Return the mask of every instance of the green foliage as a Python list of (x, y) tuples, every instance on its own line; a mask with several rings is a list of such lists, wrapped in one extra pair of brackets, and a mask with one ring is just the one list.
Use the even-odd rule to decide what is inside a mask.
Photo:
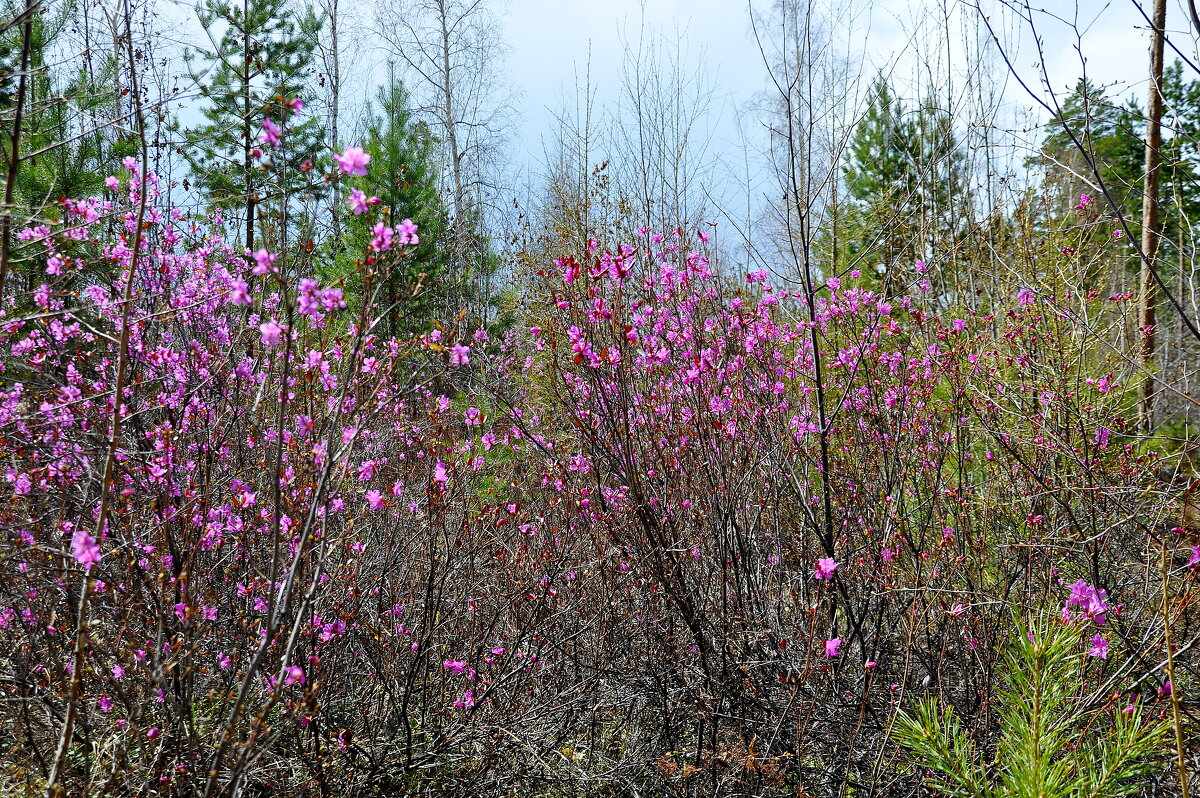
[(885, 79), (880, 76), (873, 85), (866, 111), (855, 129), (848, 148), (850, 159), (844, 170), (847, 191), (853, 199), (860, 203), (872, 203), (881, 198), (912, 192), (915, 187), (913, 183), (914, 174), (911, 166), (916, 132), (911, 120), (905, 120), (903, 103), (894, 97)]
[(408, 217), (418, 225), (419, 244), (402, 252), (396, 251), (378, 254), (375, 270), (382, 282), (381, 307), (394, 308), (384, 319), (385, 334), (396, 335), (427, 329), (434, 318), (438, 296), (448, 290), (441, 278), (447, 267), (445, 240), (449, 213), (438, 188), (437, 141), (426, 124), (414, 120), (407, 91), (399, 80), (393, 79), (388, 87), (380, 87), (373, 107), (368, 110), (363, 147), (371, 156), (368, 176), (343, 178), (343, 187), (379, 197), (380, 207), (361, 215), (346, 214), (341, 236), (330, 244), (336, 250), (332, 278), (344, 278), (352, 301), (361, 290), (361, 280), (351, 261), (365, 252), (372, 237), (371, 226), (379, 219), (392, 228)]
[(5, 4), (4, 13), (5, 23), (0, 26), (0, 113), (6, 114), (10, 113), (15, 103), (17, 91), (17, 78), (19, 73), (21, 57), (20, 28), (15, 6), (10, 2)]
[(1196, 166), (1200, 161), (1200, 80), (1183, 81), (1183, 64), (1178, 60), (1164, 70), (1163, 91), (1165, 109), (1161, 196), (1168, 210), (1164, 212), (1167, 238), (1172, 238), (1172, 232), (1181, 218), (1194, 222), (1200, 219), (1200, 178)]
[[(1065, 217), (1068, 225), (1074, 223), (1069, 210), (1075, 206), (1081, 193), (1089, 193), (1097, 203), (1096, 212), (1111, 216), (1111, 211), (1093, 188), (1096, 178), (1089, 160), (1093, 160), (1103, 186), (1132, 224), (1136, 236), (1141, 215), (1145, 150), (1143, 110), (1132, 100), (1120, 105), (1109, 98), (1103, 88), (1081, 78), (1071, 95), (1064, 100), (1059, 116), (1049, 124), (1039, 156), (1029, 161), (1028, 166), (1041, 165), (1044, 171), (1043, 187), (1052, 211), (1038, 231), (1049, 231)], [(1160, 222), (1163, 239), (1158, 255), (1160, 264), (1167, 266), (1168, 280), (1174, 284), (1183, 254), (1179, 244), (1200, 220), (1200, 179), (1195, 166), (1200, 155), (1200, 81), (1185, 81), (1182, 64), (1178, 60), (1164, 70), (1163, 85), (1164, 111), (1160, 179)], [(1136, 258), (1124, 257), (1119, 268), (1131, 270), (1137, 266)]]
[(1064, 211), (1076, 203), (1080, 193), (1092, 190), (1079, 176), (1094, 180), (1086, 159), (1075, 144), (1075, 139), (1095, 161), (1100, 178), (1125, 212), (1132, 215), (1140, 212), (1142, 170), (1144, 162), (1144, 145), (1139, 136), (1142, 114), (1135, 103), (1115, 104), (1105, 90), (1085, 78), (1081, 78), (1070, 95), (1063, 101), (1059, 115), (1048, 125), (1040, 156), (1046, 170), (1047, 187), (1059, 196), (1058, 203)]
[[(104, 192), (104, 177), (117, 172), (121, 158), (135, 151), (133, 136), (115, 135), (119, 127), (101, 125), (121, 112), (115, 84), (117, 61), (113, 56), (99, 55), (88, 61), (57, 65), (51, 47), (73, 23), (77, 9), (73, 3), (65, 3), (52, 11), (44, 6), (33, 13), (29, 49), (29, 69), (19, 146), (20, 160), (14, 184), (14, 225), (56, 218), (60, 197), (86, 197)], [(0, 118), (8, 132), (14, 120), (17, 86), (16, 73), (20, 65), (24, 25), (12, 25), (0, 31)], [(14, 271), (34, 278), (40, 273), (44, 263), (18, 252)], [(24, 3), (0, 2), (0, 17), (15, 18), (24, 10)], [(7, 171), (11, 150), (7, 132), (0, 153), (0, 169)]]
[[(245, 0), (241, 4), (222, 0), (207, 0), (196, 10), (214, 48), (187, 53), (188, 64), (206, 102), (202, 112), (206, 121), (188, 130), (185, 154), (196, 186), (213, 206), (232, 210), (246, 227), (246, 246), (253, 246), (256, 208), (275, 199), (282, 203), (314, 188), (303, 163), (316, 160), (324, 138), (318, 119), (290, 115), (283, 101), (301, 96), (324, 20), (309, 6), (297, 13), (287, 0)], [(289, 127), (282, 147), (276, 151), (259, 142), (264, 116)], [(270, 156), (270, 169), (262, 168), (252, 153), (257, 146)]]
[[(113, 115), (118, 104), (113, 90), (104, 88), (112, 85), (117, 66), (114, 57), (105, 57), (94, 72), (81, 63), (57, 68), (50, 66), (50, 48), (71, 24), (75, 6), (66, 3), (51, 14), (45, 7), (34, 12), (29, 49), (29, 77), (22, 125), (21, 162), (14, 191), (19, 205), (34, 215), (63, 196), (80, 197), (103, 190), (103, 177), (112, 171), (121, 156), (132, 152), (132, 142), (107, 137), (88, 122)], [(11, 115), (18, 81), (7, 71), (20, 69), (22, 26), (13, 25), (0, 38), (0, 70), (9, 76), (0, 78), (8, 107), (0, 106)], [(8, 0), (0, 16), (15, 16), (24, 7)], [(6, 146), (2, 156), (7, 167), (8, 150)]]
[[(949, 250), (963, 225), (961, 214), (954, 214), (954, 206), (966, 203), (965, 159), (948, 114), (927, 100), (912, 110), (896, 97), (883, 77), (877, 78), (871, 89), (867, 107), (849, 142), (842, 176), (850, 203), (833, 209), (840, 232), (835, 251), (828, 252), (837, 272), (853, 266), (871, 274), (879, 264), (889, 270), (898, 265), (907, 265), (934, 252)], [(835, 242), (827, 236), (822, 248), (833, 251)]]
[(1192, 232), (1200, 221), (1200, 172), (1196, 169), (1200, 159), (1200, 80), (1184, 81), (1182, 62), (1176, 61), (1165, 69), (1163, 79), (1164, 111), (1160, 200), (1162, 206), (1160, 219), (1164, 245), (1160, 247), (1158, 257), (1168, 273), (1166, 279), (1176, 286), (1181, 278), (1186, 280), (1192, 268), (1194, 259), (1190, 255)]
[(941, 710), (934, 698), (920, 701), (912, 714), (900, 710), (892, 738), (915, 757), (921, 767), (929, 770), (928, 784), (946, 795), (967, 798), (1013, 796), (1115, 798), (1135, 792), (1137, 785), (1129, 780), (1158, 768), (1167, 725), (1145, 717), (1138, 707), (1126, 712), (1108, 707), (1092, 711), (1081, 706), (1080, 686), (1085, 665), (1079, 649), (1079, 628), (1044, 617), (1031, 631), (1017, 620), (1014, 641), (1005, 659), (1007, 683), (997, 696), (1001, 731), (991, 762), (955, 715)]

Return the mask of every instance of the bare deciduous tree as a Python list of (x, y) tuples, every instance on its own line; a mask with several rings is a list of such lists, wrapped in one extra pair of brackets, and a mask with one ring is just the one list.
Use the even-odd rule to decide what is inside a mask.
[[(497, 164), (508, 129), (504, 99), (499, 90), (497, 67), (505, 49), (498, 20), (486, 0), (408, 0), (378, 11), (377, 30), (389, 49), (406, 68), (406, 77), (416, 103), (418, 114), (428, 119), (441, 141), (443, 154), (443, 178), (452, 214), (449, 245), (454, 251), (457, 272), (449, 278), (466, 282), (469, 295), (484, 303), (491, 292), (486, 240), (488, 211), (496, 206), (500, 187)], [(462, 308), (485, 316), (482, 304)]]
[(705, 68), (702, 52), (691, 65), (687, 30), (676, 29), (672, 35), (649, 30), (643, 18), (635, 39), (626, 42), (621, 74), (621, 98), (610, 128), (612, 157), (620, 186), (632, 208), (637, 225), (660, 231), (694, 228), (704, 221), (713, 168), (711, 150), (713, 86)]

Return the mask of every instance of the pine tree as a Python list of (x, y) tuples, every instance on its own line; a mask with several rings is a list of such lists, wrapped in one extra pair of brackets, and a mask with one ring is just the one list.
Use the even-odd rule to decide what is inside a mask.
[(870, 204), (881, 200), (903, 196), (912, 192), (912, 159), (916, 143), (917, 133), (911, 120), (906, 120), (903, 104), (894, 97), (885, 79), (880, 76), (872, 86), (866, 111), (856, 126), (848, 148), (849, 160), (844, 169), (845, 184), (849, 195), (860, 204)]
[(962, 225), (953, 207), (963, 202), (965, 161), (948, 114), (927, 101), (911, 111), (894, 94), (882, 76), (871, 87), (867, 107), (851, 136), (843, 169), (843, 180), (849, 202), (838, 209), (839, 245), (834, 271), (854, 267), (868, 273), (878, 270), (889, 284), (896, 269), (950, 248)]
[(1177, 60), (1164, 71), (1163, 92), (1166, 111), (1164, 118), (1164, 141), (1162, 149), (1162, 184), (1164, 239), (1174, 242), (1182, 228), (1185, 235), (1190, 234), (1190, 229), (1200, 222), (1200, 123), (1200, 80), (1184, 81), (1182, 63)]
[(393, 76), (388, 86), (380, 87), (373, 108), (368, 110), (363, 148), (372, 156), (368, 176), (343, 179), (343, 186), (347, 191), (358, 190), (380, 199), (378, 209), (361, 215), (346, 215), (341, 240), (329, 243), (338, 251), (336, 270), (346, 279), (352, 299), (356, 292), (349, 261), (363, 252), (371, 238), (370, 228), (378, 219), (395, 228), (406, 217), (418, 224), (419, 244), (401, 251), (379, 253), (373, 269), (382, 283), (378, 299), (381, 309), (390, 309), (384, 320), (386, 334), (401, 334), (428, 328), (448, 292), (454, 289), (442, 280), (448, 269), (445, 242), (449, 213), (439, 188), (438, 142), (426, 124), (416, 121), (409, 104), (409, 95), (403, 84)]
[[(285, 221), (289, 199), (315, 187), (308, 174), (321, 149), (322, 132), (316, 120), (291, 115), (287, 103), (302, 95), (323, 21), (309, 6), (297, 14), (286, 0), (208, 0), (196, 11), (215, 48), (188, 53), (189, 65), (207, 103), (203, 111), (206, 122), (187, 131), (188, 146), (184, 151), (196, 185), (213, 206), (232, 211), (243, 230), (246, 248), (256, 247), (256, 223), (261, 208), (277, 200)], [(277, 125), (290, 124), (284, 143), (276, 150), (262, 142), (264, 117)], [(284, 229), (270, 243), (278, 246), (287, 235)], [(219, 42), (213, 34), (222, 28)]]
[(928, 785), (938, 793), (957, 798), (995, 798), (1021, 796), (1118, 798), (1138, 791), (1137, 777), (1162, 769), (1161, 752), (1169, 727), (1134, 702), (1124, 709), (1109, 703), (1089, 707), (1082, 689), (1090, 670), (1081, 652), (1079, 628), (1051, 616), (1036, 619), (1034, 627), (1026, 630), (1019, 621), (1004, 663), (1005, 684), (995, 703), (999, 732), (992, 751), (967, 731), (957, 714), (940, 707), (933, 697), (920, 701), (911, 713), (900, 710), (891, 736), (916, 759)]
[[(1140, 212), (1142, 167), (1144, 158), (1144, 146), (1139, 136), (1143, 114), (1134, 101), (1121, 105), (1113, 102), (1104, 89), (1081, 77), (1070, 95), (1063, 101), (1059, 114), (1047, 127), (1048, 131), (1041, 148), (1040, 159), (1046, 171), (1046, 183), (1064, 212), (1076, 204), (1081, 193), (1094, 193), (1093, 189), (1076, 175), (1094, 178), (1088, 160), (1094, 159), (1100, 178), (1118, 204), (1129, 214)], [(1032, 159), (1028, 166), (1036, 165), (1038, 159)], [(1076, 143), (1084, 147), (1082, 153)]]
[[(112, 54), (96, 56), (100, 66), (90, 74), (83, 64), (55, 64), (50, 52), (55, 41), (71, 26), (77, 9), (70, 5), (51, 10), (42, 6), (32, 11), (28, 49), (28, 70), (18, 150), (18, 162), (12, 183), (12, 227), (58, 218), (60, 197), (81, 198), (105, 192), (104, 178), (118, 171), (121, 157), (135, 151), (132, 136), (116, 133), (121, 127), (101, 124), (119, 114), (114, 78), (118, 63)], [(0, 31), (0, 119), (10, 132), (15, 112), (16, 71), (21, 63), (23, 26), (11, 25)], [(44, 279), (43, 265), (17, 245), (13, 266), (31, 279)], [(17, 18), (25, 4), (8, 1), (0, 4), (0, 17)], [(0, 150), (0, 173), (7, 174), (11, 152), (8, 140)], [(31, 247), (28, 251), (40, 253), (40, 247)], [(34, 261), (22, 265), (31, 256)]]
[(15, 103), (17, 90), (17, 76), (20, 70), (21, 50), (20, 34), (21, 28), (19, 17), (20, 9), (11, 2), (4, 4), (4, 17), (7, 21), (0, 27), (0, 112), (6, 115), (10, 114)]

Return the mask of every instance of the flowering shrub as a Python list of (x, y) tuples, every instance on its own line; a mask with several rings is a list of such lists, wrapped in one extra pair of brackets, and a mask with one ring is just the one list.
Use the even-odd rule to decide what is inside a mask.
[[(812, 296), (773, 288), (761, 272), (735, 282), (712, 265), (703, 240), (678, 232), (546, 264), (535, 288), (551, 303), (504, 339), (451, 326), (406, 341), (376, 336), (372, 254), (417, 243), (415, 224), (377, 225), (363, 264), (363, 298), (351, 318), (340, 290), (297, 272), (289, 251), (238, 252), (212, 224), (149, 207), (157, 181), (128, 162), (120, 202), (66, 201), (62, 225), (25, 233), (45, 244), (47, 277), (26, 312), (10, 300), (0, 335), (6, 379), (0, 401), (0, 446), (9, 494), (0, 511), (0, 665), (5, 693), (0, 719), (17, 779), (39, 791), (50, 781), (72, 794), (384, 794), (433, 789), (480, 794), (569, 788), (837, 793), (847, 784), (874, 784), (891, 794), (920, 784), (901, 764), (880, 769), (890, 715), (909, 694), (936, 693), (985, 737), (1011, 615), (1050, 610), (1086, 628), (1079, 705), (1103, 703), (1119, 691), (1160, 709), (1162, 596), (1155, 593), (1153, 549), (1169, 500), (1144, 490), (1156, 460), (1126, 439), (1119, 366), (1082, 353), (1069, 301), (1024, 293), (996, 312), (943, 317), (926, 298), (882, 298), (846, 276)], [(1195, 618), (1167, 596), (1177, 647), (1193, 645)], [(344, 173), (365, 174), (371, 157), (353, 146), (335, 158)], [(1186, 591), (1192, 578), (1181, 543), (1171, 591)], [(358, 189), (348, 197), (355, 214), (377, 206)]]

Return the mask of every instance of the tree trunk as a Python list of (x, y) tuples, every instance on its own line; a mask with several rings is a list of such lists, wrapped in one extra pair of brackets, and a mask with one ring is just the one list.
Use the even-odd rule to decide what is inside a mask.
[(14, 208), (14, 189), (20, 161), (20, 146), (22, 119), (26, 98), (26, 93), (32, 35), (32, 24), (35, 7), (33, 0), (28, 0), (25, 11), (25, 17), (22, 29), (22, 45), (14, 121), (10, 138), (10, 149), (3, 200), (2, 217), (0, 221), (0, 298), (2, 298), (11, 256), (11, 219)]
[(1156, 298), (1154, 264), (1159, 242), (1159, 193), (1161, 154), (1161, 120), (1163, 109), (1162, 84), (1166, 0), (1155, 0), (1153, 29), (1151, 33), (1150, 60), (1150, 82), (1148, 104), (1142, 218), (1142, 259), (1140, 273), (1140, 295), (1138, 363), (1143, 370), (1139, 392), (1139, 420), (1144, 431), (1149, 432), (1153, 426), (1153, 402), (1154, 378), (1148, 370), (1153, 367), (1156, 339)]
[[(245, 247), (247, 251), (253, 250), (254, 238), (254, 221), (256, 198), (253, 180), (251, 110), (251, 36), (248, 27), (243, 32), (243, 55), (242, 71), (243, 111), (242, 116), (243, 132), (243, 163), (246, 191)], [(249, 14), (249, 0), (243, 0), (243, 24), (248, 26)]]
[[(336, 152), (339, 148), (339, 117), (340, 95), (340, 58), (338, 32), (339, 25), (338, 14), (338, 0), (331, 0), (329, 11), (331, 38), (331, 44), (330, 135), (330, 148)], [(340, 226), (340, 205), (336, 197), (330, 206), (332, 219), (333, 235), (335, 242), (340, 242), (341, 231)]]

